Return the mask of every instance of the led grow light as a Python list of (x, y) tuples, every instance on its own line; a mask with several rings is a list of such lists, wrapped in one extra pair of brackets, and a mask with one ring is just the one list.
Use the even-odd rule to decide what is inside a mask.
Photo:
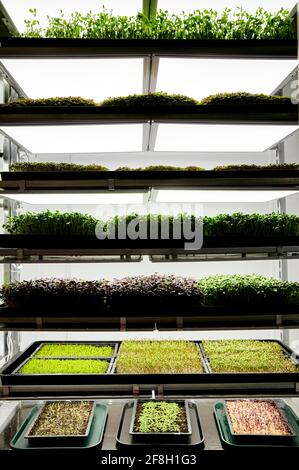
[[(157, 91), (166, 91), (170, 93), (179, 93), (193, 97), (199, 100), (212, 94), (223, 92), (236, 92), (243, 91), (251, 93), (260, 93), (271, 94), (276, 87), (294, 70), (297, 65), (297, 60), (242, 60), (220, 59), (162, 58), (160, 62), (157, 86)], [(218, 78), (221, 70), (221, 80)]]
[(82, 193), (66, 192), (56, 193), (58, 192), (28, 193), (24, 194), (20, 193), (11, 193), (0, 196), (3, 197), (21, 202), (21, 203), (30, 204), (37, 206), (41, 205), (52, 206), (57, 205), (61, 206), (70, 205), (105, 205), (122, 204), (122, 205), (129, 204), (142, 204), (147, 194), (147, 191), (119, 191), (115, 192), (103, 191), (95, 191), (93, 192), (86, 192)]
[(122, 59), (70, 59), (66, 60), (48, 59), (12, 59), (2, 60), (3, 64), (21, 87), (30, 98), (45, 98), (59, 96), (78, 96), (93, 99), (98, 102), (110, 96), (124, 95), (142, 92), (143, 63), (142, 59), (130, 58)]
[(266, 125), (210, 125), (188, 124), (159, 124), (158, 129), (157, 138), (155, 148), (156, 151), (186, 151), (209, 152), (262, 152), (268, 149), (287, 137), (298, 129), (298, 126), (292, 125), (276, 126)]
[(47, 153), (81, 153), (104, 152), (133, 152), (142, 150), (142, 124), (120, 124), (116, 125), (79, 125), (73, 126), (69, 125), (65, 126), (24, 126), (0, 127), (4, 132), (32, 153), (34, 154)]
[(153, 193), (153, 199), (158, 203), (228, 203), (237, 202), (264, 203), (279, 199), (299, 193), (299, 191), (277, 190), (198, 190), (194, 189), (190, 190), (170, 190), (156, 189)]

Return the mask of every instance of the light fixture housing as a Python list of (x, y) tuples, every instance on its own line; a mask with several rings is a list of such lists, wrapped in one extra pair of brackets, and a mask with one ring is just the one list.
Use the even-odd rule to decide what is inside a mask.
[(33, 154), (58, 154), (81, 153), (128, 152), (142, 151), (142, 140), (143, 124), (104, 124), (102, 125), (69, 125), (61, 126), (57, 125), (49, 126), (2, 126), (1, 130)]
[[(233, 59), (185, 58), (161, 58), (160, 60), (157, 84), (157, 90), (172, 93), (180, 93), (194, 98), (200, 100), (210, 95), (226, 92), (232, 93), (242, 91), (252, 93), (258, 93), (271, 94), (276, 88), (289, 75), (297, 68), (297, 60), (271, 60), (243, 59), (241, 60)], [(219, 79), (219, 71), (221, 71), (221, 79)]]
[(142, 92), (143, 62), (142, 58), (103, 58), (91, 59), (86, 58), (82, 59), (69, 59), (65, 60), (57, 59), (3, 59), (2, 63), (10, 74), (16, 81), (29, 98), (44, 98), (74, 96), (78, 96), (95, 100), (97, 103), (111, 96), (119, 96)]
[(169, 124), (163, 123), (158, 126), (157, 136), (154, 151), (179, 151), (208, 152), (262, 152), (272, 147), (298, 130), (298, 125), (257, 125), (201, 124)]
[(105, 191), (65, 192), (67, 191), (59, 192), (42, 192), (10, 193), (0, 194), (4, 198), (15, 200), (22, 203), (38, 206), (43, 205), (48, 206), (83, 205), (113, 205), (118, 204), (122, 205), (129, 204), (143, 204), (147, 199), (148, 191), (131, 191)]
[(297, 194), (299, 194), (299, 190), (276, 190), (272, 189), (258, 190), (225, 190), (221, 189), (217, 190), (213, 189), (209, 190), (187, 189), (189, 190), (167, 189), (160, 189), (156, 188), (152, 193), (152, 200), (158, 203), (234, 203), (238, 202), (243, 203), (264, 203), (283, 198)]

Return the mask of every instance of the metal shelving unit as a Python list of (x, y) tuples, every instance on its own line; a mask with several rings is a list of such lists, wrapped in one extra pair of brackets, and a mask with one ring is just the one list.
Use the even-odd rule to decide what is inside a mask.
[[(200, 313), (194, 312), (182, 315), (177, 312), (158, 313), (142, 312), (142, 318), (139, 313), (130, 312), (116, 313), (100, 316), (75, 314), (71, 317), (62, 311), (54, 315), (40, 315), (29, 312), (0, 308), (0, 331), (4, 332), (12, 343), (11, 356), (18, 352), (18, 332), (23, 331), (173, 331), (238, 330), (255, 328), (285, 330), (299, 328), (299, 312), (297, 308), (268, 313), (258, 309), (254, 312), (210, 309)], [(142, 57), (144, 62), (143, 92), (154, 91), (160, 57), (244, 58), (275, 59), (297, 59), (297, 41), (176, 41), (119, 41), (0, 38), (0, 58), (73, 58)], [(179, 173), (163, 175), (126, 172), (122, 174), (113, 171), (101, 174), (88, 173), (83, 176), (56, 174), (51, 175), (18, 173), (11, 175), (5, 172), (0, 183), (0, 194), (6, 196), (5, 203), (8, 215), (16, 212), (17, 205), (8, 198), (10, 194), (36, 193), (51, 190), (70, 190), (79, 191), (106, 189), (113, 191), (124, 189), (152, 189), (156, 187), (174, 188), (261, 189), (299, 189), (298, 171), (221, 172), (206, 171), (187, 175)], [(143, 146), (144, 150), (150, 150), (151, 129), (161, 123), (181, 123), (298, 125), (298, 107), (293, 105), (287, 106), (264, 105), (260, 106), (244, 106), (232, 111), (231, 107), (209, 106), (204, 109), (190, 107), (176, 110), (152, 108), (146, 111), (137, 109), (82, 108), (61, 110), (56, 108), (19, 108), (0, 107), (0, 125), (10, 126), (84, 124), (142, 123), (145, 130)], [(19, 273), (15, 265), (30, 263), (139, 263), (143, 256), (149, 256), (152, 263), (265, 260), (280, 260), (281, 278), (287, 277), (286, 261), (299, 259), (299, 244), (281, 245), (209, 247), (195, 252), (165, 248), (151, 249), (132, 248), (128, 249), (68, 248), (12, 246), (0, 248), (0, 263), (4, 264), (6, 280), (19, 280)], [(283, 377), (278, 384), (276, 374), (253, 375), (241, 380), (230, 374), (224, 378), (214, 373), (213, 380), (204, 375), (200, 377), (162, 377), (158, 375), (143, 378), (137, 375), (119, 384), (119, 378), (112, 383), (108, 380), (82, 388), (74, 386), (56, 387), (50, 384), (45, 393), (54, 396), (82, 396), (82, 392), (90, 396), (104, 394), (110, 397), (126, 392), (129, 396), (148, 393), (153, 390), (159, 394), (202, 396), (207, 394), (226, 395), (262, 394), (271, 396), (281, 394), (296, 396), (299, 392), (299, 379), (297, 375), (291, 382), (289, 376)], [(5, 398), (44, 396), (43, 386), (35, 388), (28, 384), (11, 386), (4, 384), (0, 390)], [(22, 144), (6, 137), (4, 151), (6, 161), (18, 161), (22, 152), (27, 152)], [(4, 76), (7, 95), (24, 95), (13, 77)], [(114, 401), (111, 417), (115, 428), (122, 403)], [(205, 421), (211, 418), (212, 400), (201, 404)], [(283, 161), (283, 143), (276, 146), (279, 161)], [(107, 449), (114, 445), (107, 439), (105, 444)], [(230, 385), (230, 391), (222, 387), (224, 383)], [(284, 203), (280, 201), (279, 206), (282, 211)]]

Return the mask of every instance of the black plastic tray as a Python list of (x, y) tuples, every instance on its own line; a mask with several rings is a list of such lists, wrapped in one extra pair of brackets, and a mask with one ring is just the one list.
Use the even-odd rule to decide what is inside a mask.
[[(270, 169), (263, 169), (226, 170), (218, 171), (213, 170), (195, 171), (115, 171), (113, 170), (107, 171), (9, 171), (1, 172), (1, 180), (6, 182), (11, 181), (38, 181), (49, 182), (49, 188), (52, 181), (61, 181), (74, 182), (74, 186), (77, 181), (90, 181), (90, 185), (95, 179), (98, 187), (108, 188), (112, 179), (114, 187), (127, 188), (146, 188), (158, 185), (169, 186), (173, 184), (193, 186), (208, 186), (229, 185), (235, 186), (240, 184), (269, 186), (278, 185), (282, 186), (286, 185), (295, 186), (299, 180), (299, 170), (291, 169)], [(34, 186), (30, 189), (42, 189), (45, 185), (38, 187)]]
[[(118, 350), (118, 343), (108, 342), (101, 342), (97, 343), (96, 341), (77, 341), (79, 342), (73, 341), (43, 341), (45, 342), (40, 342), (40, 344), (33, 353), (31, 357), (37, 359), (41, 358), (42, 359), (75, 359), (73, 358), (80, 359), (103, 359), (107, 358), (108, 359), (115, 358), (117, 354)], [(44, 345), (48, 344), (56, 344), (60, 345), (75, 344), (84, 344), (94, 346), (110, 346), (113, 348), (113, 352), (111, 356), (61, 356), (36, 356), (36, 355)]]
[(56, 403), (55, 401), (46, 401), (39, 409), (27, 428), (24, 436), (28, 441), (30, 445), (37, 446), (49, 446), (64, 445), (69, 446), (78, 445), (82, 444), (87, 437), (88, 437), (91, 430), (92, 420), (93, 422), (96, 407), (96, 403), (93, 401), (87, 400), (81, 399), (83, 400), (62, 400), (57, 403), (62, 403), (78, 402), (87, 401), (88, 403), (92, 403), (92, 406), (86, 428), (85, 433), (76, 435), (49, 435), (45, 436), (39, 435), (32, 435), (31, 433), (43, 412), (46, 406), (51, 403)]
[[(110, 358), (102, 358), (109, 363), (108, 371), (104, 374), (34, 374), (19, 374), (15, 372), (33, 356), (37, 349), (42, 344), (60, 343), (60, 341), (37, 341), (32, 343), (29, 347), (15, 356), (3, 366), (0, 371), (2, 384), (17, 385), (86, 385), (102, 383), (103, 377), (110, 374), (114, 363), (114, 357)], [(85, 343), (100, 345), (113, 344), (108, 342), (93, 341), (70, 341), (70, 343), (79, 344), (87, 344)], [(118, 346), (120, 342), (115, 342), (116, 346)]]
[(24, 421), (12, 439), (10, 445), (13, 449), (20, 450), (46, 450), (51, 449), (70, 450), (79, 449), (86, 450), (99, 447), (102, 443), (108, 412), (108, 408), (105, 404), (97, 403), (95, 409), (95, 414), (91, 426), (89, 435), (82, 441), (81, 445), (72, 445), (64, 446), (66, 445), (46, 446), (32, 446), (25, 437), (26, 433), (37, 413), (38, 413), (39, 407), (35, 406), (29, 415)]
[(104, 57), (108, 55), (118, 57), (141, 56), (152, 54), (168, 56), (168, 55), (197, 57), (230, 58), (234, 57), (243, 58), (297, 58), (297, 39), (234, 39), (230, 40), (204, 39), (181, 40), (177, 39), (119, 39), (41, 38), (3, 37), (1, 41), (1, 57), (18, 57), (22, 58), (39, 57)]
[[(99, 374), (37, 375), (29, 375), (13, 374), (14, 370), (30, 356), (40, 342), (36, 342), (24, 351), (13, 358), (8, 363), (4, 365), (0, 371), (2, 385), (12, 386), (35, 386), (38, 388), (42, 386), (52, 385), (56, 386), (63, 385), (73, 386), (72, 385), (84, 386), (87, 390), (90, 385), (98, 385), (109, 386), (112, 390), (114, 386), (126, 386), (134, 384), (147, 385), (152, 389), (152, 384), (156, 384), (173, 385), (175, 388), (183, 385), (186, 390), (189, 384), (193, 391), (194, 387), (202, 388), (204, 386), (205, 390), (214, 390), (216, 385), (218, 390), (220, 385), (222, 390), (231, 390), (231, 384), (237, 384), (240, 390), (248, 389), (250, 384), (254, 384), (256, 391), (258, 390), (262, 391), (269, 387), (279, 389), (283, 386), (284, 390), (289, 389), (293, 391), (296, 385), (299, 381), (299, 371), (294, 373), (217, 373), (153, 374), (120, 374), (114, 373), (115, 361), (111, 361), (111, 373)], [(293, 353), (291, 349), (284, 345), (285, 350), (291, 355)], [(206, 369), (206, 361), (203, 362), (204, 369)], [(258, 383), (259, 389), (255, 387)]]
[[(168, 443), (158, 438), (154, 441), (153, 438), (149, 444), (136, 442), (130, 432), (130, 426), (133, 414), (134, 400), (124, 405), (119, 428), (116, 438), (116, 443), (117, 447), (122, 448), (146, 446), (148, 448), (152, 448), (173, 446), (173, 442)], [(188, 401), (192, 431), (192, 434), (185, 443), (175, 443), (176, 448), (186, 448), (191, 447), (200, 449), (204, 448), (204, 437), (201, 426), (197, 407), (195, 403)]]
[(276, 408), (280, 413), (282, 418), (289, 430), (289, 435), (277, 435), (241, 434), (235, 433), (233, 428), (233, 424), (230, 418), (229, 412), (227, 407), (227, 403), (234, 401), (246, 401), (249, 399), (230, 399), (224, 401), (224, 406), (227, 420), (230, 430), (231, 435), (239, 442), (243, 442), (247, 441), (247, 443), (254, 442), (264, 442), (273, 443), (281, 441), (287, 442), (294, 437), (296, 437), (296, 434), (288, 420), (287, 414), (285, 411), (285, 403), (283, 400), (275, 399), (259, 399), (255, 398), (248, 401), (258, 401), (262, 402), (267, 401), (274, 404)]
[[(127, 239), (123, 240), (117, 239), (114, 240), (110, 239), (100, 240), (94, 235), (22, 235), (0, 234), (0, 248), (14, 248), (43, 249), (86, 249), (111, 250), (131, 249), (135, 251), (139, 249), (144, 250), (157, 250), (161, 249), (166, 250), (182, 250), (182, 253), (188, 253), (185, 249), (185, 243), (191, 241), (186, 239), (174, 240), (176, 239), (162, 240), (141, 239), (133, 240)], [(245, 247), (299, 247), (299, 237), (289, 236), (284, 237), (272, 236), (265, 237), (227, 236), (204, 236), (203, 241), (203, 248), (226, 248)], [(200, 250), (190, 250), (190, 253), (200, 253)]]
[(275, 444), (262, 444), (255, 442), (250, 441), (250, 443), (240, 443), (240, 441), (231, 435), (228, 421), (227, 420), (224, 404), (221, 402), (217, 402), (214, 407), (214, 415), (220, 437), (222, 444), (225, 448), (234, 449), (243, 448), (259, 448), (263, 447), (282, 448), (294, 448), (299, 447), (299, 422), (298, 418), (293, 411), (292, 408), (285, 404), (285, 411), (287, 415), (289, 421), (297, 436), (291, 439), (286, 442), (275, 442)]
[[(159, 440), (170, 443), (182, 443), (188, 441), (192, 433), (192, 429), (190, 417), (190, 408), (187, 400), (168, 400), (170, 399), (162, 400), (145, 400), (137, 399), (134, 403), (131, 422), (130, 426), (129, 433), (133, 438), (135, 442), (146, 442), (151, 441), (155, 442)], [(187, 424), (187, 428), (188, 428), (186, 432), (165, 432), (153, 433), (151, 432), (145, 433), (134, 431), (135, 424), (138, 405), (149, 402), (152, 401), (159, 402), (163, 401), (167, 403), (177, 403), (184, 408), (186, 419)]]
[[(210, 364), (209, 359), (204, 349), (202, 342), (200, 342), (199, 345), (201, 352), (201, 354), (205, 362), (206, 369), (210, 374), (222, 376), (229, 375), (237, 375), (235, 376), (242, 375), (246, 376), (255, 375), (260, 375), (264, 376), (269, 375), (269, 373), (259, 372), (240, 372), (242, 373), (234, 372), (214, 372)], [(299, 357), (293, 350), (279, 340), (264, 339), (266, 340), (261, 339), (256, 341), (277, 343), (292, 362), (296, 364), (298, 368), (298, 373), (289, 373), (290, 376), (299, 376)], [(273, 371), (272, 375), (279, 377), (285, 373), (274, 373)]]
[(298, 105), (290, 103), (269, 103), (247, 104), (224, 104), (165, 106), (146, 106), (142, 107), (132, 106), (29, 106), (14, 107), (0, 104), (0, 124), (4, 125), (37, 125), (58, 123), (63, 124), (73, 123), (82, 124), (118, 122), (123, 123), (144, 123), (150, 120), (162, 120), (166, 122), (183, 122), (187, 120), (191, 122), (216, 124), (221, 123), (241, 124), (249, 123), (278, 125), (289, 123), (294, 125), (298, 123)]

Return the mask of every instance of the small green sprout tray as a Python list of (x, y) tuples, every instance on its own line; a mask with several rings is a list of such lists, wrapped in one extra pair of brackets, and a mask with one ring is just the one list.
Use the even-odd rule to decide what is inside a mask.
[[(75, 359), (73, 358), (80, 359), (97, 359), (99, 358), (103, 359), (105, 358), (110, 359), (116, 357), (118, 349), (118, 343), (93, 342), (85, 341), (87, 342), (81, 341), (67, 341), (63, 342), (51, 341), (45, 342), (37, 342), (38, 346), (31, 356), (32, 358), (51, 359)], [(74, 356), (59, 354), (61, 355), (51, 356), (43, 355), (37, 356), (37, 355), (43, 347), (48, 345), (61, 346), (67, 345), (80, 346), (84, 345), (88, 346), (101, 347), (111, 347), (112, 351), (112, 354), (108, 356), (99, 355), (95, 356), (91, 356), (83, 355)]]
[(238, 439), (231, 434), (230, 427), (227, 416), (224, 402), (217, 402), (214, 406), (214, 415), (215, 419), (223, 446), (227, 448), (239, 448), (246, 447), (250, 448), (265, 447), (280, 447), (284, 448), (289, 447), (299, 447), (299, 420), (292, 409), (284, 401), (281, 405), (283, 408), (284, 414), (290, 424), (296, 435), (297, 436), (291, 438), (286, 441), (278, 437), (273, 443), (264, 443), (259, 439), (248, 438), (249, 441), (243, 440), (241, 444)]
[(151, 432), (145, 433), (134, 431), (135, 424), (136, 420), (137, 412), (138, 405), (148, 403), (155, 400), (135, 400), (133, 410), (132, 419), (129, 432), (133, 439), (140, 442), (144, 441), (161, 439), (165, 441), (166, 439), (169, 442), (182, 442), (187, 441), (192, 434), (192, 430), (188, 402), (187, 400), (161, 400), (157, 399), (156, 402), (177, 403), (183, 408), (185, 415), (188, 428), (186, 432)]
[(39, 411), (39, 406), (35, 406), (31, 411), (27, 418), (24, 421), (12, 439), (10, 445), (13, 449), (20, 450), (33, 450), (64, 449), (62, 450), (69, 449), (73, 450), (76, 449), (91, 449), (97, 447), (102, 443), (108, 412), (108, 407), (102, 403), (96, 403), (94, 415), (88, 436), (81, 441), (81, 444), (70, 445), (60, 444), (62, 445), (49, 446), (33, 445), (29, 443), (27, 438), (25, 437), (28, 431)]
[[(135, 401), (130, 401), (124, 405), (118, 432), (116, 438), (116, 444), (117, 448), (129, 449), (136, 446), (136, 448), (144, 446), (154, 449), (172, 446), (174, 445), (173, 441), (171, 439), (167, 440), (161, 440), (160, 436), (152, 439), (148, 439), (147, 442), (142, 442), (136, 441), (130, 433)], [(192, 429), (192, 433), (185, 442), (176, 442), (175, 445), (176, 448), (182, 448), (186, 449), (191, 448), (204, 449), (204, 437), (196, 404), (192, 401), (188, 400), (186, 403), (189, 409), (191, 429)]]

